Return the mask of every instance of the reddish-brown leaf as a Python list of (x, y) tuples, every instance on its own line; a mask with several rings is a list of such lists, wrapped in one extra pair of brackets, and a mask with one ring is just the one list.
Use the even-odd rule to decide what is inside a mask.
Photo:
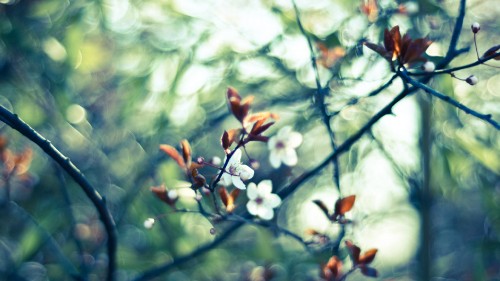
[(193, 183), (192, 187), (196, 189), (202, 187), (206, 186), (206, 179), (203, 175), (199, 174), (198, 170), (196, 169), (192, 169), (191, 171), (191, 175), (193, 179)]
[(184, 169), (186, 168), (186, 164), (183, 158), (177, 150), (173, 147), (169, 145), (163, 144), (161, 145), (160, 146), (160, 150), (167, 154), (169, 156), (174, 160), (175, 160), (180, 167)]
[(264, 136), (260, 135), (254, 135), (252, 134), (248, 136), (248, 141), (253, 141), (268, 142), (269, 138), (269, 137)]
[(497, 46), (494, 46), (489, 49), (484, 53), (483, 58), (485, 58), (495, 56), (494, 59), (496, 60), (500, 60), (500, 53), (498, 52), (500, 49), (500, 45), (495, 45)]
[(393, 56), (401, 54), (401, 46), (402, 44), (401, 35), (400, 31), (399, 26), (396, 26), (392, 28), (390, 32), (393, 42), (394, 54)]
[(238, 105), (240, 103), (241, 99), (240, 95), (238, 94), (237, 90), (231, 87), (229, 87), (227, 91), (227, 97), (230, 102), (233, 101), (237, 101)]
[(274, 124), (276, 123), (274, 122), (270, 122), (264, 125), (259, 124), (259, 126), (256, 125), (260, 122), (256, 122), (250, 133), (254, 135), (259, 135), (266, 131), (266, 130)]
[(172, 205), (173, 202), (172, 201), (168, 196), (168, 192), (164, 184), (160, 186), (154, 186), (150, 188), (151, 192), (158, 198), (162, 201), (170, 205)]
[(251, 123), (262, 120), (264, 121), (268, 119), (269, 118), (273, 118), (271, 119), (277, 120), (279, 119), (279, 115), (269, 112), (259, 112), (257, 113), (256, 113), (249, 115), (245, 118), (245, 122), (247, 123)]
[(350, 256), (354, 265), (356, 265), (359, 263), (360, 249), (358, 246), (354, 245), (351, 241), (347, 240), (345, 242), (347, 247), (349, 251)]
[(377, 0), (364, 0), (360, 8), (361, 12), (367, 16), (369, 21), (372, 22), (376, 21), (376, 20), (378, 16), (378, 7), (376, 1)]
[(181, 147), (182, 149), (184, 162), (185, 162), (187, 167), (190, 167), (191, 165), (192, 153), (190, 145), (188, 141), (184, 139), (184, 140), (181, 141)]
[(309, 235), (314, 235), (312, 236), (317, 235), (318, 235), (322, 234), (317, 231), (313, 229), (309, 228), (305, 230), (305, 233)]
[(219, 193), (221, 200), (226, 207), (228, 206), (229, 196), (229, 195), (225, 187), (221, 187), (219, 190)]
[(230, 193), (230, 197), (235, 201), (238, 197), (240, 193), (240, 189), (236, 188)]
[(330, 269), (334, 276), (336, 277), (340, 274), (342, 267), (342, 261), (336, 256), (332, 256), (326, 265), (326, 267)]
[(313, 200), (313, 204), (314, 202), (323, 212), (326, 216), (327, 217), (329, 218), (329, 213), (328, 209), (324, 203), (320, 200)]
[(347, 212), (351, 210), (355, 202), (356, 195), (352, 195), (341, 199), (337, 200), (335, 208), (335, 213), (339, 215), (343, 215)]
[(227, 131), (224, 131), (221, 138), (221, 145), (224, 150), (228, 149), (231, 145), (232, 143), (229, 139), (229, 135)]
[(382, 46), (368, 42), (364, 42), (364, 45), (374, 51), (381, 55), (383, 57), (389, 60), (393, 59), (392, 58), (392, 52), (389, 52)]
[(359, 257), (359, 263), (362, 264), (367, 264), (371, 263), (374, 259), (376, 255), (378, 250), (376, 249), (371, 249), (367, 251), (363, 253), (364, 254)]
[(423, 60), (422, 56), (425, 52), (432, 42), (426, 38), (420, 38), (413, 41), (410, 40), (409, 44), (408, 45), (404, 47), (402, 56), (404, 56), (402, 59), (402, 63), (411, 63), (418, 60)]

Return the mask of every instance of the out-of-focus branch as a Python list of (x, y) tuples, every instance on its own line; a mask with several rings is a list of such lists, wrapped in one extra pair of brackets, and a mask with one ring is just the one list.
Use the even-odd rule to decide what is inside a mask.
[[(300, 12), (296, 3), (295, 0), (291, 0), (295, 11), (297, 23), (302, 34), (308, 43), (311, 58), (311, 62), (313, 70), (315, 74), (316, 90), (315, 99), (315, 103), (321, 113), (323, 122), (328, 132), (331, 145), (333, 152), (337, 149), (334, 132), (331, 126), (331, 117), (333, 116), (328, 113), (325, 102), (325, 97), (328, 93), (328, 89), (322, 87), (318, 69), (317, 60), (312, 42), (302, 25), (300, 17)], [(332, 159), (334, 179), (337, 188), (340, 192), (340, 171), (339, 162), (337, 158)]]
[(16, 211), (23, 217), (30, 221), (34, 226), (42, 238), (43, 236), (44, 243), (41, 245), (45, 244), (50, 247), (57, 257), (61, 265), (74, 280), (87, 280), (79, 275), (77, 270), (75, 267), (64, 254), (59, 246), (55, 240), (50, 233), (39, 224), (26, 210), (15, 203), (11, 201), (8, 206), (12, 212)]
[(228, 228), (219, 236), (218, 236), (211, 242), (204, 245), (190, 253), (186, 255), (176, 258), (172, 261), (160, 266), (156, 267), (144, 272), (135, 278), (134, 277), (133, 281), (141, 281), (150, 280), (163, 274), (168, 271), (172, 268), (183, 264), (215, 248), (216, 247), (232, 235), (239, 228), (244, 225), (244, 222), (240, 221), (234, 223)]
[(48, 140), (32, 128), (17, 116), (4, 107), (0, 105), (0, 120), (12, 128), (18, 131), (37, 145), (48, 155), (58, 163), (75, 181), (82, 189), (95, 207), (106, 230), (108, 238), (107, 244), (108, 258), (108, 265), (107, 280), (114, 280), (113, 277), (116, 265), (117, 237), (115, 224), (112, 216), (106, 205), (105, 199), (98, 192), (90, 183), (83, 174), (71, 161), (68, 157), (63, 154)]

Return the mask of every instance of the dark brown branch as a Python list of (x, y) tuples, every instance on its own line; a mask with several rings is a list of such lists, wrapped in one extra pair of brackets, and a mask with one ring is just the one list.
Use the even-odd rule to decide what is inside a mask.
[(98, 212), (101, 220), (106, 230), (108, 238), (107, 244), (108, 256), (108, 265), (107, 280), (114, 280), (113, 277), (116, 265), (117, 237), (115, 223), (103, 197), (99, 193), (90, 183), (83, 174), (71, 161), (68, 157), (63, 154), (48, 140), (32, 128), (17, 116), (4, 107), (0, 105), (0, 120), (12, 128), (18, 131), (24, 136), (39, 146), (42, 150), (59, 164), (75, 181), (82, 189), (93, 204)]

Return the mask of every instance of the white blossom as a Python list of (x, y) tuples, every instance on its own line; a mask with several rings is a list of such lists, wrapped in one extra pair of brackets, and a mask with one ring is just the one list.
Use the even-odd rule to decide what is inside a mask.
[[(248, 166), (241, 163), (241, 158), (242, 154), (241, 150), (237, 149), (234, 153), (230, 159), (226, 167), (225, 171), (222, 171), (222, 174), (220, 183), (223, 185), (228, 186), (232, 184), (236, 187), (240, 189), (246, 189), (246, 187), (242, 180), (247, 180), (252, 178), (254, 174), (254, 170)], [(224, 162), (225, 163), (227, 156)]]
[(279, 130), (277, 134), (269, 139), (268, 143), (268, 147), (270, 151), (270, 162), (273, 167), (276, 168), (280, 167), (282, 161), (285, 165), (292, 166), (296, 165), (298, 161), (297, 156), (295, 149), (302, 143), (302, 136), (300, 133), (293, 131), (291, 126), (286, 126)]
[(147, 229), (151, 229), (153, 227), (155, 223), (155, 219), (153, 218), (149, 218), (145, 220), (144, 223), (144, 227)]
[(272, 182), (269, 180), (263, 180), (257, 185), (254, 183), (250, 183), (248, 186), (247, 195), (250, 200), (248, 201), (247, 206), (249, 213), (260, 218), (265, 220), (269, 220), (273, 218), (274, 214), (273, 208), (277, 207), (281, 204), (281, 200), (279, 196), (272, 193)]

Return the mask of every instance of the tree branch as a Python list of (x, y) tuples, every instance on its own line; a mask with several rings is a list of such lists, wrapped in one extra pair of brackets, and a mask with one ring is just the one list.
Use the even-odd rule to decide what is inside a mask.
[(491, 114), (483, 114), (468, 107), (450, 97), (443, 94), (413, 79), (408, 75), (406, 71), (402, 71), (400, 74), (403, 79), (412, 85), (418, 88), (423, 90), (429, 94), (438, 98), (458, 108), (468, 114), (472, 115), (489, 123), (498, 130), (500, 130), (500, 124), (494, 120), (492, 118)]
[(0, 105), (0, 120), (19, 132), (37, 145), (48, 155), (58, 163), (75, 181), (82, 189), (93, 204), (98, 212), (101, 220), (106, 230), (108, 238), (107, 244), (108, 256), (108, 264), (107, 281), (115, 280), (113, 277), (116, 265), (117, 237), (115, 224), (112, 216), (106, 205), (105, 200), (90, 183), (83, 174), (71, 161), (68, 157), (63, 154), (48, 140), (32, 128), (17, 116), (4, 107)]

